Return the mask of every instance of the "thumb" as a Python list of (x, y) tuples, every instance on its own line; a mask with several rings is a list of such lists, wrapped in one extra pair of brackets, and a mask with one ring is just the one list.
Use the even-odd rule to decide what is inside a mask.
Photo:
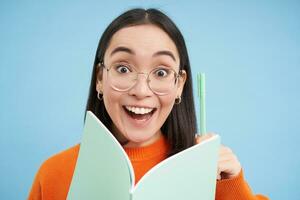
[(210, 133), (207, 133), (203, 135), (196, 134), (195, 137), (196, 143), (198, 144), (214, 136), (215, 134), (216, 136), (216, 134), (212, 132), (208, 132)]

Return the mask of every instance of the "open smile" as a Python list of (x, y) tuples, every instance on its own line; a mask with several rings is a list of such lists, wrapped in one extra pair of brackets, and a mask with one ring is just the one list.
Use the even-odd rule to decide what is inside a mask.
[(123, 108), (129, 117), (133, 120), (138, 123), (146, 124), (153, 115), (157, 109), (157, 108), (144, 107), (130, 106), (123, 106)]

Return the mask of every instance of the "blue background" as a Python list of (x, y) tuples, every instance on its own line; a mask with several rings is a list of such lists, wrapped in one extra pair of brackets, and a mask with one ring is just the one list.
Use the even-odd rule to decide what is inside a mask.
[(39, 1), (1, 1), (0, 6), (0, 96), (0, 157), (0, 199), (25, 199), (28, 194), (35, 174), (42, 162), (50, 156), (79, 142), (83, 125), (83, 119), (93, 61), (99, 38), (107, 25), (116, 17), (124, 11), (137, 6), (159, 8), (172, 18), (182, 31), (186, 41), (194, 74), (201, 71), (206, 73), (207, 93), (207, 129), (221, 135), (224, 144), (232, 148), (237, 155), (243, 167), (246, 178), (254, 193), (262, 193), (273, 199), (299, 199), (300, 194), (299, 185), (299, 130), (300, 42), (300, 5), (299, 1), (198, 1), (187, 2), (174, 0), (150, 1), (127, 0), (106, 2), (96, 1), (53, 1), (48, 3)]

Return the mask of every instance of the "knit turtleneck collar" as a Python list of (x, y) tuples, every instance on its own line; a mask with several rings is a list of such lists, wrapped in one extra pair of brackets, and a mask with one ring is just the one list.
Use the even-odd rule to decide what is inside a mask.
[(169, 145), (166, 137), (162, 135), (161, 137), (160, 137), (154, 142), (153, 143), (146, 146), (138, 147), (124, 147), (125, 152), (126, 152), (129, 157), (131, 161), (139, 161), (151, 159), (155, 157), (166, 156), (169, 150)]

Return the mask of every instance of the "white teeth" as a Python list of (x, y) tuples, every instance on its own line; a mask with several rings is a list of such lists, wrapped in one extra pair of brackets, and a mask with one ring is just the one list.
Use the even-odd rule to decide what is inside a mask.
[(127, 110), (128, 110), (136, 114), (145, 114), (149, 113), (154, 109), (152, 108), (143, 108), (139, 107), (125, 106)]

